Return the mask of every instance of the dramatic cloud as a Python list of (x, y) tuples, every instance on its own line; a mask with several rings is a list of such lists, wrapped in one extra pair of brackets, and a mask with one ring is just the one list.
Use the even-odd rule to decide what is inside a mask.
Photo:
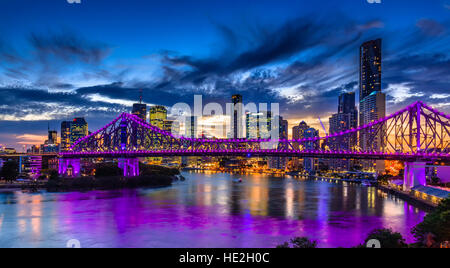
[(422, 30), (424, 34), (432, 36), (440, 36), (444, 34), (445, 34), (446, 30), (444, 25), (440, 24), (440, 23), (433, 20), (427, 19), (422, 19), (417, 22), (417, 27), (418, 27)]

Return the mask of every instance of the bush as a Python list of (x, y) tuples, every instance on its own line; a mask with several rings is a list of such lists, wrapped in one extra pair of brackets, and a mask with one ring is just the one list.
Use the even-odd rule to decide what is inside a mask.
[(97, 178), (104, 177), (108, 177), (121, 176), (123, 173), (122, 169), (119, 168), (117, 164), (113, 163), (99, 163), (95, 165), (95, 177)]
[(450, 241), (450, 198), (448, 198), (440, 203), (440, 204), (434, 211), (430, 213), (424, 218), (423, 222), (418, 224), (412, 231), (413, 234), (417, 241), (417, 245), (420, 247), (439, 247), (440, 244), (446, 241)]
[(376, 229), (371, 232), (366, 239), (364, 243), (364, 245), (360, 245), (360, 247), (365, 248), (367, 244), (370, 240), (376, 239), (376, 240), (380, 241), (382, 249), (383, 248), (408, 248), (408, 246), (405, 241), (405, 240), (401, 234), (393, 231), (390, 229)]
[(172, 176), (179, 175), (180, 173), (180, 171), (178, 169), (174, 168), (169, 168), (160, 166), (152, 165), (147, 165), (140, 163), (140, 174), (145, 176), (150, 175), (167, 175)]
[(4, 163), (0, 173), (0, 177), (2, 177), (7, 181), (11, 181), (16, 180), (19, 174), (19, 166), (17, 162), (13, 161), (9, 161), (9, 162)]
[(291, 239), (290, 242), (286, 242), (282, 244), (277, 246), (277, 248), (306, 248), (304, 249), (313, 248), (317, 248), (317, 241), (310, 240), (306, 237), (298, 237)]

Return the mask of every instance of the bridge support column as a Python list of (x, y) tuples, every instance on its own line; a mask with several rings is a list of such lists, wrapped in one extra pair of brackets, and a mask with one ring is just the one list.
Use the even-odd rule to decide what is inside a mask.
[(123, 173), (125, 177), (134, 177), (139, 176), (139, 159), (137, 158), (123, 158), (119, 159), (119, 168), (121, 168), (122, 169), (124, 173)]
[(70, 177), (79, 177), (81, 174), (81, 159), (70, 159), (60, 158), (59, 161), (59, 175), (65, 177), (65, 176)]
[(413, 188), (417, 186), (425, 186), (426, 184), (426, 163), (424, 162), (405, 162), (404, 180), (403, 189), (405, 191), (409, 191)]

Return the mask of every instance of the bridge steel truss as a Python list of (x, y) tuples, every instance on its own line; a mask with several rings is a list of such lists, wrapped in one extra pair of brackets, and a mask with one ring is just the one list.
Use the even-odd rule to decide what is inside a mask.
[[(174, 156), (281, 156), (352, 159), (401, 160), (410, 162), (425, 161), (450, 161), (450, 116), (436, 110), (421, 102), (417, 102), (407, 107), (378, 121), (354, 129), (321, 137), (294, 140), (290, 139), (281, 140), (261, 139), (206, 139), (179, 137), (154, 126), (134, 115), (124, 113), (103, 128), (92, 134), (79, 140), (72, 146), (70, 151), (59, 154), (64, 158), (92, 158), (96, 157), (113, 158), (120, 158)], [(334, 150), (332, 144), (346, 142), (346, 149)]]

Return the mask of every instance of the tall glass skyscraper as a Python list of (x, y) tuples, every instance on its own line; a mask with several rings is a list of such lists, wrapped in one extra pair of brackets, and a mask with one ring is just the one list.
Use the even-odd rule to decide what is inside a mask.
[[(333, 134), (341, 132), (355, 128), (357, 128), (358, 124), (358, 113), (357, 109), (355, 105), (355, 93), (344, 93), (339, 96), (338, 114), (333, 114), (329, 121), (329, 134)], [(357, 134), (343, 137), (334, 137), (329, 140), (329, 145), (330, 149), (335, 150), (342, 150), (347, 151), (355, 148), (357, 144)], [(329, 162), (332, 169), (337, 170), (345, 171), (351, 169), (351, 160), (331, 159)]]
[(233, 95), (232, 98), (233, 107), (232, 128), (232, 138), (236, 139), (238, 138), (242, 138), (243, 136), (243, 128), (242, 124), (243, 110), (243, 97), (240, 95)]
[(69, 121), (63, 121), (61, 124), (61, 141), (60, 150), (62, 151), (66, 151), (70, 149), (70, 144), (71, 146), (70, 140), (71, 126), (71, 122)]
[(132, 114), (137, 116), (142, 119), (142, 120), (147, 121), (147, 105), (145, 104), (139, 103), (135, 103), (134, 105), (133, 103)]
[(75, 142), (84, 137), (88, 135), (88, 124), (84, 118), (76, 118), (71, 122), (70, 127), (70, 145), (74, 144)]
[(133, 104), (132, 113), (132, 114), (137, 116), (142, 119), (142, 120), (147, 121), (147, 105), (143, 103), (142, 88), (140, 91), (140, 99), (139, 103), (137, 103)]
[(156, 106), (152, 106), (150, 109), (150, 124), (161, 129), (165, 128), (164, 127), (164, 121), (167, 120), (167, 110), (164, 106), (158, 105)]
[(360, 48), (360, 100), (364, 99), (375, 91), (381, 92), (381, 85), (382, 71), (381, 67), (382, 57), (382, 43), (381, 39), (376, 39), (363, 43)]
[[(386, 95), (381, 92), (382, 70), (382, 43), (381, 39), (365, 42), (360, 48), (360, 108), (359, 123), (361, 127), (386, 116)], [(368, 132), (362, 131), (360, 135), (360, 145), (362, 151), (370, 151), (372, 150), (379, 151), (383, 150), (382, 135), (378, 135)], [(374, 161), (363, 161), (363, 166), (365, 170), (372, 170), (380, 172), (383, 172), (385, 167), (383, 161), (376, 161), (376, 165)]]

